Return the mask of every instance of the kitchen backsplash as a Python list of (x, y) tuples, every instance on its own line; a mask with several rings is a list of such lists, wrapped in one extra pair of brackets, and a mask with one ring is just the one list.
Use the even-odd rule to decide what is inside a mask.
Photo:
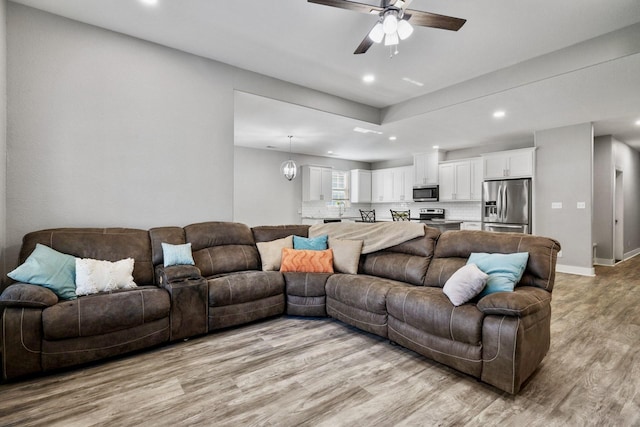
[[(446, 219), (469, 221), (481, 221), (481, 202), (424, 202), (418, 203), (412, 202), (410, 203), (391, 203), (387, 204), (383, 203), (369, 204), (353, 204), (349, 207), (343, 208), (343, 217), (360, 217), (359, 209), (376, 209), (376, 218), (383, 219), (391, 219), (390, 210), (405, 210), (410, 209), (412, 212), (412, 217), (418, 217), (420, 208), (441, 208), (445, 209)], [(324, 202), (310, 202), (303, 204), (301, 211), (302, 218), (332, 218), (339, 217), (340, 208), (336, 207), (327, 207)]]

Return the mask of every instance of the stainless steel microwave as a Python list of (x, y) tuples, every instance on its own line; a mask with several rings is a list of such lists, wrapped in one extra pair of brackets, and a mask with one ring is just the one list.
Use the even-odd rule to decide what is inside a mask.
[(430, 202), (439, 200), (439, 185), (422, 185), (420, 186), (413, 186), (413, 202)]

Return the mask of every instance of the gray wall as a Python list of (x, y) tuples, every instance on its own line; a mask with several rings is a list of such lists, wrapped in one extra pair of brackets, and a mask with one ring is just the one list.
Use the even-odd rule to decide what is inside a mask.
[(593, 189), (594, 193), (593, 226), (593, 237), (594, 241), (597, 245), (596, 252), (596, 258), (598, 258), (600, 263), (613, 264), (613, 202), (614, 178), (615, 174), (613, 154), (613, 141), (611, 136), (602, 136), (594, 139), (594, 178)]
[(0, 0), (0, 284), (4, 282), (6, 268), (5, 267), (6, 227), (7, 223), (6, 218), (6, 164), (7, 134), (6, 130), (7, 104), (6, 85), (7, 81), (6, 50), (6, 36), (7, 32), (6, 23), (6, 0)]
[[(297, 177), (292, 181), (287, 181), (280, 173), (280, 166), (284, 161), (289, 159), (289, 154), (275, 151), (235, 147), (234, 199), (234, 221), (242, 222), (251, 226), (258, 225), (268, 225), (293, 224), (301, 222), (301, 215), (298, 213), (302, 205), (302, 180), (299, 168)], [(307, 164), (332, 167), (337, 170), (370, 169), (370, 163), (359, 162), (323, 157), (300, 155), (295, 154), (291, 157), (296, 163), (298, 167)]]
[(233, 137), (234, 93), (237, 89), (363, 120), (379, 121), (379, 110), (165, 47), (63, 18), (10, 2), (7, 7), (8, 104), (6, 245), (8, 268), (15, 266), (22, 235), (41, 228), (71, 226), (121, 226), (147, 228), (164, 225), (183, 225), (201, 220), (233, 220), (234, 152)]
[[(571, 266), (568, 272), (578, 272), (584, 274), (592, 274), (592, 206), (593, 132), (591, 123), (575, 125), (535, 132), (536, 158), (536, 169), (534, 187), (534, 225), (536, 234), (555, 238), (561, 243), (563, 257), (558, 259), (559, 266)], [(551, 209), (553, 201), (563, 203), (562, 209)], [(586, 209), (577, 209), (577, 202), (585, 202)]]
[(593, 225), (594, 241), (597, 245), (597, 254), (598, 262), (605, 264), (614, 264), (613, 214), (616, 169), (623, 172), (623, 197), (624, 201), (623, 230), (624, 239), (623, 246), (625, 258), (637, 254), (640, 250), (640, 224), (637, 220), (640, 216), (640, 153), (609, 135), (595, 138), (594, 143), (594, 220)]
[(613, 138), (613, 152), (615, 168), (623, 172), (623, 179), (624, 219), (623, 225), (624, 241), (623, 247), (625, 258), (638, 252), (640, 248), (640, 221), (637, 220), (640, 218), (640, 153), (624, 143)]

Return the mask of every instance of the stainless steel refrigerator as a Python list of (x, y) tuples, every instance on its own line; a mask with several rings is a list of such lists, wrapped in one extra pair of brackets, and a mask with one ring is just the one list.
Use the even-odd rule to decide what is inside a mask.
[(483, 211), (483, 230), (502, 232), (531, 233), (531, 179), (514, 179), (512, 180), (486, 181), (483, 184), (483, 197), (482, 201)]

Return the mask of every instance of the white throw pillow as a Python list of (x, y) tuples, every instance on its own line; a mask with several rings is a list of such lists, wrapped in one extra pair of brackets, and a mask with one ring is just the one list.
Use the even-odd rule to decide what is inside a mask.
[(459, 269), (448, 279), (443, 288), (443, 290), (454, 306), (458, 306), (467, 302), (476, 296), (482, 291), (486, 284), (489, 276), (472, 263), (464, 266)]
[(349, 240), (345, 239), (329, 238), (329, 246), (333, 251), (333, 260), (334, 270), (340, 273), (357, 274), (359, 262), (363, 244), (363, 240)]
[(258, 242), (256, 245), (261, 259), (263, 271), (279, 271), (281, 266), (282, 254), (282, 249), (284, 248), (293, 249), (293, 235), (283, 238), (267, 242)]
[(137, 287), (132, 275), (134, 267), (134, 259), (129, 258), (114, 262), (91, 259), (76, 259), (76, 294), (79, 296), (120, 289), (129, 289)]

